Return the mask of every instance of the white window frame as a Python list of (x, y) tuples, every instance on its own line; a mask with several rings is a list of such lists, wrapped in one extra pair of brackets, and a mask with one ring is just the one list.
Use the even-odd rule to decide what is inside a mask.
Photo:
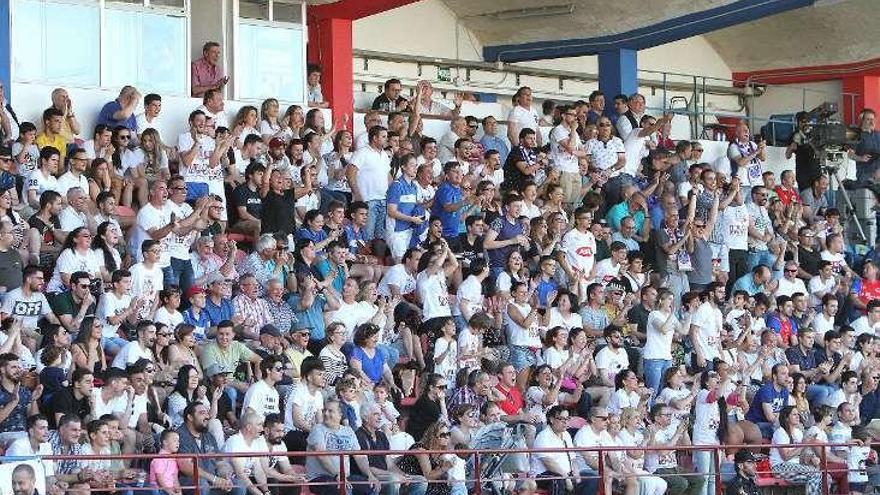
[[(88, 89), (119, 89), (115, 87), (109, 87), (105, 85), (107, 77), (104, 61), (104, 53), (107, 48), (105, 38), (107, 9), (156, 13), (185, 18), (185, 42), (184, 53), (188, 55), (191, 49), (191, 10), (192, 0), (184, 0), (184, 7), (180, 8), (162, 5), (153, 5), (150, 0), (142, 0), (141, 4), (125, 2), (115, 2), (111, 0), (39, 0), (43, 3), (69, 5), (92, 5), (97, 7), (99, 12), (98, 55), (98, 86), (62, 83), (67, 86)], [(189, 90), (191, 82), (191, 75), (188, 67), (184, 69), (185, 77), (185, 86), (180, 93), (173, 93), (168, 96), (189, 96)], [(10, 24), (14, 31), (17, 0), (0, 0), (1, 1), (9, 1), (10, 15)], [(47, 80), (31, 80), (17, 79), (14, 68), (12, 67), (10, 78), (12, 82), (23, 83), (51, 83)], [(15, 52), (15, 35), (10, 37), (12, 42), (11, 51)]]
[[(269, 0), (269, 20), (264, 20), (241, 17), (239, 0), (235, 0), (233, 6), (233, 19), (235, 19), (232, 30), (232, 35), (234, 51), (232, 55), (234, 61), (233, 66), (234, 81), (241, 81), (241, 64), (237, 63), (240, 37), (240, 25), (263, 27), (295, 28), (300, 30), (303, 39), (301, 45), (301, 55), (303, 62), (302, 80), (303, 96), (304, 102), (288, 102), (286, 103), (306, 104), (308, 99), (307, 78), (307, 50), (308, 36), (306, 22), (306, 5), (305, 0), (300, 1), (301, 17), (304, 23), (298, 23), (279, 21), (274, 21), (274, 10), (275, 0)], [(233, 84), (233, 99), (240, 101), (257, 102), (263, 100), (250, 98), (242, 98), (240, 84)]]

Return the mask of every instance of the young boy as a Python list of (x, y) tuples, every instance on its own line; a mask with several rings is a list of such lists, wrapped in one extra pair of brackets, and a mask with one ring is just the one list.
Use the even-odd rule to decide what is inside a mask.
[[(176, 460), (172, 458), (153, 458), (150, 463), (150, 467), (149, 482), (151, 486), (156, 486), (163, 492), (168, 495), (182, 495), (182, 491), (179, 483), (178, 474), (178, 468)], [(176, 454), (179, 448), (179, 435), (174, 430), (164, 430), (160, 436), (160, 454)]]
[(335, 390), (337, 395), (340, 400), (343, 418), (342, 423), (354, 429), (360, 428), (361, 420), (359, 416), (360, 406), (357, 383), (353, 378), (343, 378), (336, 383)]
[[(847, 461), (849, 472), (849, 486), (851, 495), (860, 495), (865, 493), (868, 485), (868, 479), (867, 466), (869, 462), (876, 463), (876, 454), (872, 454), (870, 443), (871, 438), (867, 428), (857, 425), (852, 428), (852, 440), (862, 442), (859, 444), (851, 446), (848, 450)], [(872, 456), (874, 460), (869, 460)]]

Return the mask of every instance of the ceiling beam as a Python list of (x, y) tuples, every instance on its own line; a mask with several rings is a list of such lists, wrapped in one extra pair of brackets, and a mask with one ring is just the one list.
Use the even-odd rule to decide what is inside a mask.
[(593, 55), (606, 51), (616, 49), (641, 50), (669, 43), (811, 5), (817, 0), (737, 0), (729, 4), (684, 15), (641, 28), (617, 34), (589, 38), (554, 40), (517, 44), (486, 46), (483, 50), (484, 60), (491, 62), (516, 62)]
[(341, 19), (356, 20), (403, 6), (415, 3), (420, 0), (339, 0), (337, 2), (310, 7), (308, 9), (309, 16), (313, 16), (317, 20), (334, 18), (335, 19)]
[(848, 63), (828, 65), (770, 69), (753, 71), (734, 72), (732, 78), (737, 86), (743, 86), (748, 82), (760, 84), (795, 84), (822, 81), (837, 80), (853, 77), (880, 76), (880, 57), (863, 61)]

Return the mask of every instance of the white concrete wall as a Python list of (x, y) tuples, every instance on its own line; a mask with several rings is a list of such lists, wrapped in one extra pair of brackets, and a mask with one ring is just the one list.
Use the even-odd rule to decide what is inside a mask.
[(849, 99), (842, 97), (842, 81), (826, 81), (824, 82), (810, 83), (791, 85), (780, 85), (767, 87), (766, 93), (752, 102), (750, 101), (751, 114), (762, 119), (774, 114), (789, 114), (804, 110), (808, 111), (827, 101), (837, 103), (840, 112), (836, 117), (843, 120), (844, 104), (849, 104)]

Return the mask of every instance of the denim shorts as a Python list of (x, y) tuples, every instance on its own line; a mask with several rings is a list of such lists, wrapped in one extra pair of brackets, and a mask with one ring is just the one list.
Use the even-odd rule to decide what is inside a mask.
[(537, 366), (537, 354), (538, 350), (527, 347), (510, 345), (510, 356), (509, 361), (511, 365), (513, 365), (517, 372), (529, 367)]

